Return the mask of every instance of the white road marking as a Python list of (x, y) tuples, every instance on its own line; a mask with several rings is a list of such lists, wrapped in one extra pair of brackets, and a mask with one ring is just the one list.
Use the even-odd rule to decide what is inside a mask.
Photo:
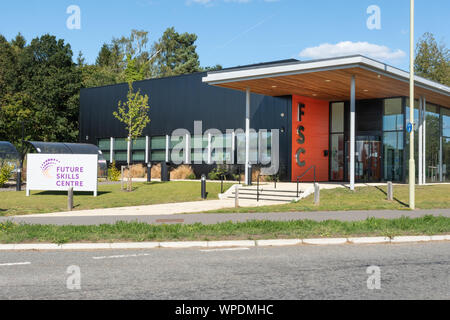
[(225, 249), (215, 249), (199, 250), (202, 252), (213, 252), (230, 251), (241, 251), (250, 250), (250, 248), (227, 248)]
[(137, 257), (150, 256), (150, 254), (132, 254), (128, 255), (119, 255), (109, 256), (93, 257), (94, 260), (114, 259), (126, 258)]
[(19, 263), (8, 263), (0, 264), (0, 266), (10, 266), (25, 265), (29, 265), (32, 263), (30, 262), (21, 262)]

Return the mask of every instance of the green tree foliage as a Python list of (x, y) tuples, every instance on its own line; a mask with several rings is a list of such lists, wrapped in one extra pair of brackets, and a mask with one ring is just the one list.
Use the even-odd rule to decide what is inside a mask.
[(425, 33), (421, 38), (417, 45), (416, 49), (415, 70), (418, 75), (449, 86), (450, 84), (450, 53), (448, 47), (447, 49), (444, 43), (438, 44), (432, 33)]
[[(148, 114), (150, 108), (148, 104), (149, 99), (148, 95), (142, 95), (139, 90), (135, 93), (131, 80), (129, 83), (129, 89), (126, 102), (119, 101), (117, 111), (113, 112), (113, 114), (119, 121), (123, 123), (128, 134), (127, 158), (128, 166), (130, 165), (131, 159), (131, 147), (132, 141), (142, 135), (143, 131), (150, 121)], [(128, 183), (127, 185), (128, 191), (132, 191), (132, 180), (130, 167), (128, 167)]]
[(11, 165), (7, 163), (3, 163), (5, 164), (0, 164), (0, 188), (4, 186), (9, 180), (12, 176), (14, 167)]
[(155, 64), (156, 73), (155, 77), (164, 77), (192, 73), (201, 71), (199, 57), (196, 51), (196, 47), (195, 43), (198, 35), (186, 33), (181, 34), (175, 31), (176, 30), (172, 27), (166, 30), (162, 36), (153, 46), (152, 52), (155, 56), (156, 66)]
[(48, 141), (76, 141), (78, 136), (79, 91), (81, 86), (81, 79), (80, 74), (72, 60), (73, 54), (69, 45), (51, 35), (47, 35), (33, 39), (28, 46), (25, 40), (20, 34), (9, 43), (4, 37), (0, 36), (0, 138), (20, 145), (22, 137), (22, 126), (24, 127), (25, 139)]
[(142, 95), (139, 89), (136, 93), (134, 90), (131, 81), (129, 84), (129, 89), (126, 102), (119, 101), (118, 106), (118, 110), (112, 113), (118, 120), (124, 124), (129, 138), (134, 139), (138, 138), (141, 134), (150, 121), (148, 114), (150, 108), (148, 103), (149, 99), (148, 95)]
[(174, 28), (168, 28), (164, 33), (162, 37), (152, 45), (151, 49), (149, 49), (149, 32), (141, 30), (132, 30), (129, 36), (123, 36), (119, 38), (113, 38), (111, 42), (103, 44), (96, 59), (95, 65), (84, 65), (81, 69), (83, 81), (82, 80), (83, 87), (93, 87), (147, 79), (185, 74), (202, 71), (210, 71), (221, 70), (223, 66), (219, 65), (204, 68), (200, 67), (199, 57), (196, 51), (195, 43), (197, 39), (197, 35), (187, 33), (181, 34), (177, 33)]

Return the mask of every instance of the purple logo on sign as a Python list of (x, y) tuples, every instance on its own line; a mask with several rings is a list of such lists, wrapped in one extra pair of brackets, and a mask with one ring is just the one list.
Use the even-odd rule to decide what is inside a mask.
[(61, 163), (60, 162), (60, 161), (56, 159), (48, 159), (42, 163), (41, 166), (41, 170), (44, 176), (47, 178), (51, 179), (52, 177), (50, 173), (51, 168)]

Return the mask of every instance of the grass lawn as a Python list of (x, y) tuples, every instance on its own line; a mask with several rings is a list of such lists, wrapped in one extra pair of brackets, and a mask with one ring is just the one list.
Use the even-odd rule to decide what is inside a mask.
[[(121, 184), (99, 185), (97, 198), (93, 197), (92, 193), (75, 193), (74, 198), (74, 204), (75, 210), (79, 210), (133, 206), (167, 203), (196, 201), (201, 200), (201, 186), (199, 182), (173, 182), (163, 183), (159, 182), (145, 183), (133, 183), (135, 191), (131, 192), (125, 192), (120, 190)], [(62, 212), (67, 210), (67, 193), (61, 192), (36, 192), (31, 192), (31, 197), (26, 197), (25, 192), (0, 192), (0, 216), (22, 215), (36, 213), (41, 213)], [(208, 199), (218, 199), (218, 193), (220, 193), (220, 183), (207, 183)], [(229, 188), (232, 184), (224, 184), (224, 188)]]
[[(409, 200), (409, 187), (405, 185), (398, 186), (394, 185), (394, 195), (395, 201), (390, 202), (386, 200), (386, 191), (387, 187), (365, 187), (357, 188), (355, 192), (345, 188), (340, 188), (329, 190), (321, 190), (321, 203), (317, 206), (314, 205), (314, 194), (302, 200), (297, 203), (293, 203), (271, 206), (248, 208), (213, 210), (216, 213), (232, 213), (236, 212), (243, 213), (266, 212), (290, 212), (313, 211), (338, 211), (361, 210), (385, 210), (389, 209), (398, 210), (409, 210), (408, 204)], [(433, 185), (429, 186), (416, 186), (416, 209), (437, 209), (450, 208), (450, 185)]]
[(251, 239), (302, 238), (365, 236), (381, 236), (390, 237), (404, 235), (434, 235), (450, 233), (450, 218), (428, 216), (420, 218), (412, 219), (404, 217), (399, 219), (391, 220), (370, 218), (364, 221), (352, 222), (328, 221), (321, 222), (307, 221), (274, 222), (268, 221), (251, 221), (243, 223), (234, 223), (230, 222), (213, 225), (194, 224), (190, 225), (151, 225), (143, 223), (132, 223), (120, 222), (113, 225), (87, 226), (64, 226), (15, 224), (10, 222), (0, 223), (0, 243), (25, 243), (48, 242), (61, 244), (65, 243), (88, 242), (122, 242), (129, 241), (133, 242), (154, 241), (209, 240)]

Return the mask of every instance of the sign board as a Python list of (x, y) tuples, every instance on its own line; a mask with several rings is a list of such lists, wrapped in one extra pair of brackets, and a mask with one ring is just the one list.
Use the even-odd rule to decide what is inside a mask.
[(411, 133), (413, 130), (413, 124), (412, 123), (408, 123), (406, 128), (408, 133)]
[(98, 155), (74, 154), (27, 154), (27, 196), (29, 196), (31, 190), (54, 191), (67, 191), (71, 187), (75, 191), (84, 191), (93, 192), (97, 197), (97, 188), (98, 182), (97, 178), (98, 172)]

